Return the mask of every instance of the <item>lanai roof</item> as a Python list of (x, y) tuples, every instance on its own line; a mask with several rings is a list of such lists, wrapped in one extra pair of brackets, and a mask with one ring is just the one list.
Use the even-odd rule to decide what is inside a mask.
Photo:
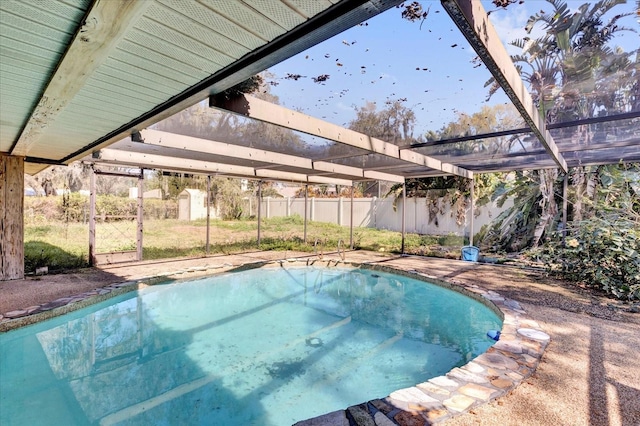
[[(204, 0), (179, 2), (168, 0), (125, 1), (77, 0), (26, 2), (0, 1), (0, 152), (26, 157), (26, 171), (33, 174), (52, 164), (66, 164), (92, 154), (95, 161), (200, 173), (325, 183), (373, 179), (399, 181), (411, 177), (453, 174), (469, 177), (475, 172), (526, 169), (640, 161), (640, 100), (625, 110), (604, 116), (560, 119), (549, 125), (539, 116), (535, 106), (480, 2), (468, 0), (442, 0), (441, 5), (524, 118), (519, 126), (495, 133), (434, 140), (403, 146), (357, 134), (332, 123), (247, 96), (226, 101), (214, 96), (239, 82), (396, 5), (401, 0)], [(295, 152), (285, 147), (260, 146), (259, 138), (243, 141), (164, 134), (147, 127), (209, 97), (211, 106), (275, 126), (287, 127), (323, 141), (326, 149)], [(626, 84), (638, 76), (637, 59), (634, 70), (611, 74)], [(575, 138), (586, 126), (591, 128), (589, 140)], [(494, 143), (515, 135), (518, 144)]]

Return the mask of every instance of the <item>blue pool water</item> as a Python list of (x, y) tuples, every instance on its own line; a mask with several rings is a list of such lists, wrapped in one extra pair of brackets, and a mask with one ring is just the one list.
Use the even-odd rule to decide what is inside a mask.
[(189, 282), (153, 286), (55, 319), (0, 335), (0, 425), (73, 425), (77, 424), (124, 425), (284, 425), (380, 397), (444, 373), (469, 361), (495, 343), (485, 336), (488, 329), (501, 329), (501, 320), (487, 307), (458, 293), (406, 277), (365, 269), (267, 268), (205, 278)]

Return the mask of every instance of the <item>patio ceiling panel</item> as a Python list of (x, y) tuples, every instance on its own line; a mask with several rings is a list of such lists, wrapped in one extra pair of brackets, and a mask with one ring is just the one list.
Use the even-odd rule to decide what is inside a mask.
[[(235, 23), (259, 37), (265, 40), (271, 40), (283, 34), (287, 28), (283, 25), (280, 25), (277, 20), (273, 20), (264, 15), (252, 7), (250, 3), (246, 3), (239, 1), (204, 0), (200, 2), (214, 12), (231, 22)], [(242, 23), (250, 22), (250, 24), (242, 24)]]
[(2, 119), (0, 123), (0, 152), (8, 152), (20, 134), (23, 127), (45, 88), (56, 65), (64, 53), (65, 47), (73, 37), (78, 21), (83, 18), (91, 0), (78, 0), (62, 3), (49, 4), (32, 2), (0, 1), (0, 14), (2, 21), (0, 28), (0, 101)]
[[(95, 139), (113, 129), (115, 123), (131, 120), (156, 106), (143, 100), (131, 103), (131, 96), (114, 96), (112, 92), (96, 91), (90, 81), (76, 96), (49, 131), (49, 143), (39, 149), (33, 149), (30, 154), (36, 157), (63, 157), (67, 146), (67, 136), (63, 131), (79, 121), (87, 123), (101, 123), (84, 129), (88, 138)], [(181, 43), (181, 49), (207, 59), (208, 73), (215, 71), (250, 51), (214, 31), (205, 31), (184, 18), (178, 11), (151, 2), (137, 23), (136, 29), (152, 36), (152, 40), (166, 40), (170, 42)], [(201, 80), (203, 75), (192, 75), (181, 73), (169, 67), (154, 64), (145, 58), (128, 52), (121, 47), (113, 50), (100, 68), (101, 73), (96, 73), (95, 78), (99, 81), (102, 74), (113, 76), (117, 87), (128, 91), (132, 85), (137, 86), (139, 92), (155, 94), (156, 98), (164, 100)], [(222, 54), (219, 49), (226, 49), (227, 54)], [(210, 47), (209, 44), (217, 44), (216, 48)], [(132, 42), (122, 47), (131, 47)], [(150, 44), (151, 49), (156, 44)]]
[[(59, 115), (68, 106), (97, 68), (101, 66), (126, 32), (144, 14), (149, 2), (128, 2), (121, 0), (113, 0), (109, 2), (95, 2), (83, 20), (82, 30), (77, 32), (57, 67), (46, 88), (23, 128), (19, 137), (10, 149), (10, 154), (24, 156), (28, 154), (45, 132), (49, 133)], [(56, 139), (47, 142), (54, 144), (54, 155), (59, 155), (55, 150)], [(36, 149), (34, 155), (44, 151)]]
[(311, 16), (316, 14), (325, 9), (333, 4), (337, 3), (340, 0), (290, 0), (289, 4), (294, 7), (303, 14), (307, 16)]

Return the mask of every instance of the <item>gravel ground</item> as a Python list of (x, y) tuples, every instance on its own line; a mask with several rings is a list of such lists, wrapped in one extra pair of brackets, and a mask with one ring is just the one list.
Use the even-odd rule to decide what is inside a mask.
[[(368, 252), (347, 252), (347, 259), (356, 262), (376, 260), (391, 267), (397, 262), (433, 276), (455, 282), (474, 283), (520, 302), (529, 315), (540, 323), (552, 339), (535, 374), (508, 395), (446, 422), (446, 425), (605, 425), (640, 426), (640, 319), (639, 306), (613, 300), (596, 293), (547, 278), (540, 271), (431, 258), (406, 257), (402, 258)], [(209, 263), (230, 263), (234, 265), (253, 260), (269, 260), (293, 257), (297, 253), (257, 252), (239, 255), (161, 262), (144, 262), (140, 264), (89, 269), (69, 274), (0, 282), (0, 314), (36, 305), (110, 284), (168, 271), (182, 269)]]
[(518, 272), (510, 268), (481, 266), (473, 270), (456, 276), (462, 281), (473, 280), (483, 287), (497, 291), (505, 296), (519, 301), (528, 314), (537, 321), (551, 337), (551, 341), (536, 372), (509, 395), (449, 421), (445, 425), (607, 425), (640, 426), (640, 316), (637, 305), (625, 304), (564, 283), (546, 278), (538, 272)]

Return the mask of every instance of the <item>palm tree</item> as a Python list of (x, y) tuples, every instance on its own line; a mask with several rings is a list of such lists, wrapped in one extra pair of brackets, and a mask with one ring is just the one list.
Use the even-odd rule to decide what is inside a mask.
[[(621, 31), (635, 31), (619, 25), (619, 20), (633, 12), (616, 14), (607, 22), (603, 21), (606, 15), (610, 15), (614, 7), (622, 4), (625, 0), (602, 0), (592, 4), (586, 3), (572, 12), (562, 0), (548, 0), (553, 9), (550, 13), (539, 12), (529, 18), (526, 29), (529, 34), (539, 25), (546, 32), (536, 39), (526, 37), (510, 43), (522, 49), (521, 53), (512, 57), (524, 81), (528, 83), (533, 98), (541, 114), (548, 123), (563, 122), (628, 111), (638, 103), (638, 51), (628, 52), (611, 48), (608, 43)], [(497, 221), (492, 231), (487, 233), (490, 244), (496, 247), (512, 248), (536, 245), (555, 228), (559, 218), (558, 200), (559, 188), (564, 177), (559, 175), (557, 170), (541, 170), (524, 174), (521, 179), (516, 179), (512, 192), (520, 195), (513, 208)], [(590, 168), (578, 167), (570, 171), (575, 199), (572, 210), (574, 219), (582, 219), (583, 196), (592, 197), (600, 172), (607, 168)], [(592, 138), (591, 129), (587, 126), (577, 126), (568, 130), (562, 137), (568, 137), (574, 146), (589, 144)], [(513, 238), (504, 231), (518, 228), (518, 242), (514, 245)], [(531, 193), (523, 192), (528, 187)]]
[(521, 53), (512, 57), (524, 80), (529, 83), (532, 96), (542, 114), (552, 123), (560, 119), (566, 120), (593, 117), (599, 107), (603, 106), (603, 99), (597, 89), (608, 83), (630, 64), (629, 57), (634, 52), (626, 53), (618, 50), (614, 51), (608, 44), (619, 32), (635, 30), (618, 25), (619, 20), (633, 13), (615, 14), (607, 23), (603, 22), (604, 16), (610, 13), (615, 6), (625, 3), (625, 0), (602, 0), (593, 4), (585, 3), (573, 13), (563, 0), (547, 0), (554, 9), (549, 13), (542, 11), (530, 17), (525, 28), (529, 34), (540, 24), (545, 33), (537, 39), (527, 37), (513, 41), (512, 45), (522, 49)]

